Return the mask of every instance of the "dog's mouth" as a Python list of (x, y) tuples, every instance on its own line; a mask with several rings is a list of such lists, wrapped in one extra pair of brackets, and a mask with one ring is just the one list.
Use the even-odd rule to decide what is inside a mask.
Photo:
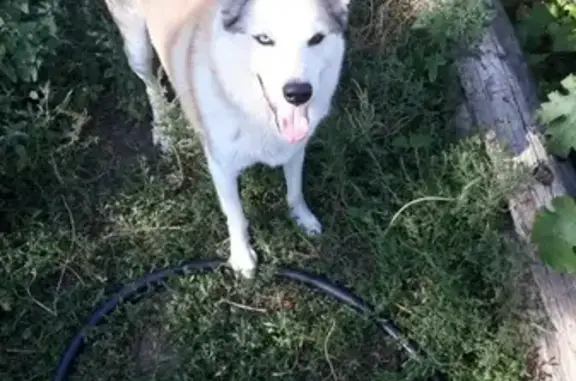
[(289, 105), (284, 105), (277, 107), (271, 102), (261, 77), (256, 75), (264, 98), (274, 118), (274, 121), (279, 133), (283, 139), (290, 143), (296, 143), (302, 141), (308, 134), (309, 130), (308, 105), (297, 106)]

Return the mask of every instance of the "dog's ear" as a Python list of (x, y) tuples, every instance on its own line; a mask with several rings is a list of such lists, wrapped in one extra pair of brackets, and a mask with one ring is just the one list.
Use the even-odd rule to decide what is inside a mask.
[(222, 20), (224, 29), (229, 32), (234, 33), (241, 33), (244, 31), (243, 18), (243, 14), (250, 0), (221, 0), (221, 8)]
[(349, 7), (351, 0), (321, 0), (328, 11), (331, 17), (336, 23), (341, 30), (347, 29), (348, 21)]

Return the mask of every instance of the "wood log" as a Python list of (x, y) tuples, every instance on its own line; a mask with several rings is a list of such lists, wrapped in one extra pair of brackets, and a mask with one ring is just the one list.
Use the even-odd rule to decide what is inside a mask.
[(559, 162), (545, 151), (541, 136), (542, 126), (535, 120), (535, 110), (539, 104), (533, 80), (509, 20), (499, 0), (493, 0), (496, 15), (471, 54), (466, 54), (456, 63), (465, 103), (455, 122), (464, 125), (468, 119), (484, 133), (487, 151), (495, 162), (503, 160), (501, 156), (493, 154), (503, 146), (508, 156), (514, 163), (528, 167), (534, 175), (533, 181), (514, 194), (509, 195), (508, 202), (515, 230), (532, 260), (531, 271), (545, 311), (552, 328), (537, 339), (542, 372), (549, 375), (552, 381), (576, 381), (576, 277), (559, 273), (542, 264), (537, 257), (537, 249), (529, 241), (536, 211), (542, 207), (550, 207), (552, 198), (570, 193), (576, 194), (576, 173), (568, 162)]

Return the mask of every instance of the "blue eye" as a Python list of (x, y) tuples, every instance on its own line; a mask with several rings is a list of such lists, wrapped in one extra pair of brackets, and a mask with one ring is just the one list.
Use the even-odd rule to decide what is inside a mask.
[(274, 42), (268, 35), (264, 34), (254, 35), (253, 37), (256, 41), (262, 45), (266, 46), (270, 46), (274, 45)]

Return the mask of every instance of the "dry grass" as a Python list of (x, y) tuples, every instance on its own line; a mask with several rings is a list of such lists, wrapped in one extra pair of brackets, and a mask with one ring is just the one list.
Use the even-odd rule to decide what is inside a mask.
[[(426, 3), (357, 1), (354, 5), (350, 48), (334, 113), (311, 143), (306, 170), (306, 195), (326, 230), (320, 239), (307, 239), (286, 217), (281, 176), (277, 171), (255, 166), (242, 177), (242, 196), (253, 230), (254, 245), (264, 259), (263, 274), (253, 283), (236, 283), (226, 271), (206, 278), (184, 277), (167, 281), (168, 292), (119, 309), (105, 325), (90, 334), (90, 348), (81, 356), (73, 380), (269, 380), (421, 380), (430, 374), (432, 366), (441, 366), (453, 381), (517, 381), (525, 375), (526, 345), (519, 333), (518, 313), (525, 268), (512, 243), (502, 233), (504, 196), (517, 183), (499, 184), (477, 138), (456, 142), (447, 126), (451, 116), (451, 65), (456, 47), (468, 43), (483, 21), (483, 8), (474, 0), (457, 0), (432, 8)], [(95, 306), (120, 285), (150, 270), (186, 259), (226, 254), (227, 245), (223, 219), (195, 136), (179, 129), (178, 153), (169, 160), (157, 160), (151, 147), (146, 99), (139, 81), (128, 69), (116, 31), (98, 1), (79, 0), (59, 11), (60, 55), (45, 64), (39, 80), (51, 79), (51, 92), (13, 116), (23, 122), (10, 128), (27, 134), (23, 146), (29, 159), (23, 165), (15, 155), (3, 154), (2, 167), (0, 286), (0, 379), (8, 381), (47, 380), (61, 352)], [(368, 322), (359, 322), (351, 312), (297, 286), (272, 282), (266, 271), (287, 263), (330, 275), (332, 279), (351, 286), (384, 314), (393, 316), (431, 355), (423, 364), (408, 360)], [(180, 123), (177, 111), (170, 119), (172, 125)], [(84, 128), (80, 134), (72, 127), (82, 122)]]

